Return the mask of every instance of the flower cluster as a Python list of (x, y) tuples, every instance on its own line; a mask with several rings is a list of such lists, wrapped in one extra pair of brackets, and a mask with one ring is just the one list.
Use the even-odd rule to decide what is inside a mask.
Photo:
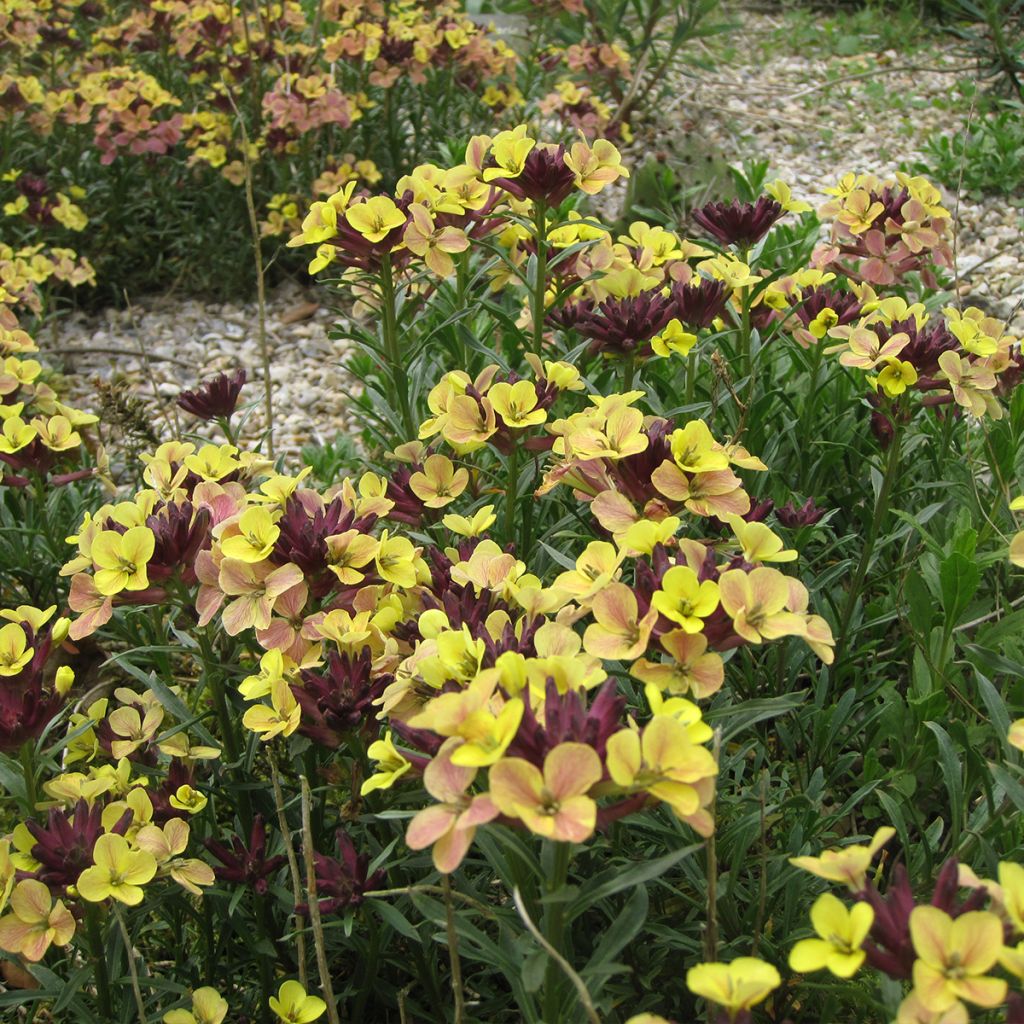
[(84, 442), (79, 429), (97, 422), (97, 417), (65, 404), (47, 381), (48, 374), (42, 364), (31, 356), (39, 350), (30, 335), (19, 327), (13, 313), (0, 312), (0, 486), (27, 487), (34, 480), (46, 479), (52, 486), (60, 486), (93, 474), (93, 468), (81, 468), (81, 450)]
[[(989, 1008), (1006, 1005), (1010, 1020), (1024, 1009), (1024, 994), (1011, 992), (1009, 987), (1024, 988), (1024, 866), (1006, 860), (998, 864), (998, 879), (979, 879), (972, 870), (952, 859), (942, 867), (928, 902), (916, 902), (905, 867), (896, 864), (884, 896), (867, 873), (873, 856), (895, 835), (895, 828), (880, 828), (867, 846), (855, 844), (820, 855), (794, 858), (793, 864), (832, 883), (843, 885), (856, 902), (850, 907), (829, 892), (819, 897), (810, 914), (816, 937), (798, 942), (790, 954), (790, 967), (801, 973), (826, 969), (839, 978), (850, 978), (865, 964), (901, 983), (912, 983), (900, 1006), (897, 1017), (899, 1024), (968, 1021), (968, 1006)], [(1011, 983), (993, 973), (1000, 968), (1012, 979)]]

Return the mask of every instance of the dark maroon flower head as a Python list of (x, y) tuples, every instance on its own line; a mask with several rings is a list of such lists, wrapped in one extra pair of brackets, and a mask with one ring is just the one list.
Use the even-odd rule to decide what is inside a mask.
[[(153, 807), (153, 823), (163, 826), (169, 819), (182, 817), (182, 811), (172, 806), (170, 800), (176, 793), (179, 788), (185, 785), (193, 786), (195, 782), (194, 766), (177, 758), (173, 758), (160, 785), (152, 787), (147, 791)], [(157, 751), (153, 744), (154, 764), (156, 760), (155, 755)]]
[[(51, 807), (45, 825), (32, 820), (25, 821), (26, 827), (36, 841), (29, 854), (42, 865), (33, 876), (55, 891), (61, 891), (76, 883), (81, 873), (93, 864), (93, 851), (96, 841), (105, 831), (102, 824), (103, 804), (98, 801), (90, 808), (83, 797), (70, 811)], [(128, 809), (109, 831), (124, 836), (134, 813)]]
[(862, 303), (854, 293), (837, 291), (825, 286), (816, 286), (806, 291), (799, 302), (792, 311), (804, 325), (808, 326), (828, 308), (835, 316), (831, 326), (842, 326), (851, 323), (861, 315)]
[(693, 328), (707, 328), (724, 312), (727, 300), (727, 289), (724, 281), (701, 278), (696, 283), (692, 282), (688, 284), (676, 283), (672, 290), (672, 300), (674, 304), (674, 316), (687, 326)]
[(277, 523), (280, 533), (270, 557), (277, 566), (292, 562), (302, 570), (314, 596), (322, 597), (336, 581), (332, 574), (324, 575), (331, 558), (327, 539), (353, 529), (363, 532), (372, 526), (377, 517), (373, 514), (357, 518), (338, 496), (323, 508), (316, 507), (311, 512), (297, 493), (288, 498), (283, 514)]
[(1005, 1024), (1024, 1024), (1024, 995), (1017, 993), (1010, 993), (1007, 999), (1006, 1010)]
[(32, 648), (32, 657), (17, 674), (0, 678), (0, 752), (9, 753), (16, 751), (26, 742), (38, 738), (65, 704), (65, 699), (53, 686), (46, 668), (53, 647), (50, 627), (46, 626), (38, 634), (26, 623), (20, 623), (26, 638), (26, 649)]
[(198, 553), (210, 544), (210, 512), (206, 507), (196, 510), (189, 501), (177, 503), (165, 503), (146, 519), (146, 525), (154, 534), (155, 542), (154, 553), (147, 567), (150, 580), (160, 582), (178, 572), (188, 585), (196, 582), (194, 564)]
[(592, 353), (610, 350), (626, 355), (636, 354), (649, 355), (648, 341), (663, 330), (676, 313), (674, 298), (662, 294), (660, 290), (651, 290), (635, 296), (618, 299), (612, 298), (603, 301), (594, 309), (580, 312), (574, 325), (579, 334), (592, 340), (588, 350)]
[(337, 750), (346, 735), (370, 725), (376, 730), (378, 724), (373, 717), (373, 703), (391, 681), (391, 676), (373, 677), (371, 653), (365, 649), (357, 655), (330, 653), (326, 671), (301, 670), (301, 684), (292, 684), (291, 689), (301, 709), (302, 714), (299, 732), (326, 747)]
[(816, 524), (822, 519), (827, 511), (816, 506), (813, 498), (808, 498), (803, 505), (796, 507), (792, 500), (785, 505), (776, 509), (777, 518), (782, 525), (788, 528), (797, 528)]
[(561, 144), (555, 147), (536, 144), (526, 157), (522, 173), (514, 178), (501, 177), (493, 180), (492, 184), (503, 189), (519, 200), (528, 199), (554, 207), (559, 205), (571, 192), (575, 183), (575, 175), (565, 163), (565, 145)]
[[(314, 861), (319, 911), (323, 915), (335, 914), (358, 906), (363, 902), (365, 893), (379, 889), (387, 874), (382, 868), (368, 876), (370, 857), (366, 854), (359, 854), (345, 830), (340, 828), (336, 832), (339, 860), (319, 853), (314, 853)], [(309, 906), (300, 904), (295, 907), (298, 913), (308, 914)]]
[(520, 728), (508, 751), (509, 755), (523, 757), (540, 767), (547, 753), (562, 742), (577, 742), (590, 745), (603, 759), (608, 738), (622, 728), (622, 715), (627, 699), (617, 693), (617, 682), (612, 678), (605, 682), (588, 708), (582, 695), (576, 690), (560, 694), (554, 679), (548, 678), (542, 720), (538, 719), (529, 702), (526, 703)]
[(220, 842), (208, 838), (205, 842), (206, 847), (224, 866), (215, 868), (215, 874), (219, 879), (253, 887), (256, 893), (263, 895), (268, 891), (268, 877), (285, 863), (286, 858), (281, 855), (268, 858), (266, 854), (266, 830), (262, 816), (257, 814), (253, 819), (248, 848), (236, 834), (230, 838), (230, 848)]
[(411, 489), (410, 481), (414, 471), (421, 467), (400, 466), (392, 474), (387, 483), (386, 497), (395, 504), (388, 514), (388, 518), (414, 526), (419, 526), (423, 515), (427, 511), (424, 504)]
[(234, 413), (241, 390), (247, 379), (246, 369), (242, 368), (231, 374), (221, 373), (204, 382), (194, 389), (182, 391), (177, 398), (177, 406), (203, 420), (227, 419)]
[(728, 204), (723, 202), (709, 203), (692, 214), (693, 220), (709, 234), (724, 246), (732, 244), (744, 247), (752, 246), (762, 239), (775, 222), (784, 214), (780, 203), (770, 197), (760, 196), (755, 203), (740, 203), (737, 199)]
[(880, 323), (873, 324), (871, 328), (883, 344), (895, 334), (904, 333), (910, 338), (909, 342), (899, 354), (899, 359), (911, 363), (917, 371), (920, 377), (934, 377), (939, 375), (941, 371), (938, 362), (939, 356), (946, 351), (959, 351), (959, 343), (949, 330), (944, 319), (935, 317), (918, 330), (916, 319), (912, 317), (904, 321), (894, 322), (888, 327)]

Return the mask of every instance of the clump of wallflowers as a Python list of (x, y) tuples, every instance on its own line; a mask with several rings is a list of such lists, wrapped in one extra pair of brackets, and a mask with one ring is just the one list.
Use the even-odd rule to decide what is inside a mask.
[(884, 895), (878, 888), (878, 874), (871, 872), (871, 861), (896, 833), (892, 827), (879, 828), (867, 845), (854, 844), (813, 856), (793, 857), (793, 865), (842, 888), (840, 896), (827, 892), (818, 897), (810, 913), (815, 937), (799, 940), (790, 952), (790, 969), (800, 973), (827, 971), (839, 979), (850, 979), (866, 966), (898, 983), (904, 992), (896, 1014), (897, 1024), (921, 1024), (928, 1021), (965, 1022), (976, 1012), (1003, 1006), (1008, 1020), (1018, 1018), (1024, 1006), (1024, 867), (1010, 860), (1000, 861), (996, 879), (980, 879), (968, 866), (947, 860), (937, 876), (933, 892), (923, 900), (916, 899), (903, 864), (893, 866)]
[(0, 315), (0, 487), (28, 488), (34, 481), (45, 480), (51, 486), (60, 486), (92, 475), (96, 469), (82, 467), (83, 429), (97, 422), (97, 417), (64, 403), (48, 381), (48, 374), (42, 363), (34, 357), (39, 349), (30, 335), (18, 325), (18, 321), (13, 312)]

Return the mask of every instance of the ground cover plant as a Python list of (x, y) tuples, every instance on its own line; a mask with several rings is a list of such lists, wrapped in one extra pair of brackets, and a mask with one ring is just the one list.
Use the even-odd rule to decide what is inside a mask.
[[(1002, 322), (954, 295), (954, 216), (927, 177), (841, 168), (813, 207), (754, 162), (732, 176), (736, 199), (699, 204), (685, 225), (615, 217), (607, 200), (634, 172), (615, 138), (567, 130), (558, 118), (450, 137), (429, 162), (412, 154), (379, 180), (340, 180), (293, 216), (287, 249), (329, 288), (352, 347), (359, 435), (308, 453), (304, 469), (271, 457), (271, 436), (245, 444), (245, 416), (269, 397), (240, 371), (199, 380), (140, 451), (103, 447), (97, 416), (72, 406), (33, 341), (53, 288), (89, 287), (92, 263), (57, 246), (14, 248), (0, 258), (0, 749), (0, 1008), (14, 1020), (105, 1022), (339, 1021), (892, 1022), (1024, 1021), (1024, 729), (1021, 447), (1024, 356)], [(254, 33), (291, 7), (246, 12)], [(671, 53), (672, 34), (649, 43), (654, 68)]]

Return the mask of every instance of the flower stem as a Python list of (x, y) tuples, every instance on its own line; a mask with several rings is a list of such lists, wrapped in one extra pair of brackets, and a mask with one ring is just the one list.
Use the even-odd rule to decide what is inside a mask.
[(91, 954), (94, 964), (98, 1002), (101, 1015), (104, 1020), (114, 1020), (112, 1008), (110, 983), (99, 917), (100, 910), (98, 904), (84, 903), (86, 932)]
[[(546, 890), (549, 900), (545, 908), (543, 932), (546, 940), (554, 950), (561, 953), (564, 935), (565, 903), (560, 899), (551, 899), (565, 887), (571, 855), (571, 844), (567, 842), (554, 842), (553, 863), (547, 881)], [(558, 1006), (561, 993), (561, 972), (556, 961), (552, 958), (548, 962), (545, 973), (543, 993), (543, 1020), (551, 1024), (558, 1021)]]
[(30, 814), (36, 810), (37, 795), (36, 785), (33, 742), (29, 740), (24, 743), (20, 750), (20, 760), (23, 771), (26, 799)]
[(536, 253), (536, 278), (531, 299), (532, 335), (532, 351), (540, 356), (543, 342), (548, 248), (547, 243), (546, 204), (538, 200), (535, 204), (534, 218)]
[(519, 449), (517, 444), (512, 449), (507, 462), (507, 480), (505, 500), (505, 543), (515, 540), (515, 518), (518, 500)]
[(853, 576), (839, 624), (835, 662), (837, 671), (849, 644), (849, 628), (853, 613), (861, 593), (881, 526), (886, 516), (900, 463), (901, 436), (899, 426), (896, 425), (887, 455), (882, 483), (877, 496), (872, 517), (862, 551)]
[(396, 297), (393, 272), (390, 256), (386, 254), (382, 259), (380, 279), (382, 302), (382, 329), (385, 354), (392, 382), (398, 397), (403, 429), (405, 433), (405, 440), (414, 439), (417, 433), (413, 420), (408, 392), (408, 378), (405, 368), (402, 364), (397, 329)]
[(627, 392), (631, 390), (634, 380), (636, 365), (636, 355), (631, 353), (625, 360), (623, 376), (623, 391)]

